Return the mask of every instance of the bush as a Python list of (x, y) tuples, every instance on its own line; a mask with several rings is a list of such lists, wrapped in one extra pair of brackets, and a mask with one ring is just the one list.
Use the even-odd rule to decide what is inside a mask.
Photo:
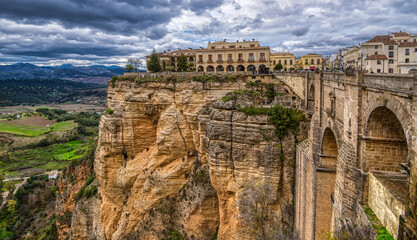
[(104, 113), (105, 114), (109, 114), (110, 115), (114, 113), (114, 110), (113, 110), (109, 108), (105, 110)]

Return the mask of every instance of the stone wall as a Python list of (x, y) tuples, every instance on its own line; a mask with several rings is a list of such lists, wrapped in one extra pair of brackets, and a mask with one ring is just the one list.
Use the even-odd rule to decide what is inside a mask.
[(369, 177), (369, 196), (368, 203), (370, 207), (374, 212), (378, 218), (392, 236), (397, 239), (398, 235), (398, 231), (399, 225), (400, 215), (404, 214), (405, 210), (405, 206), (404, 202), (399, 199), (391, 193), (378, 178), (379, 173), (375, 172), (370, 172)]
[[(311, 163), (305, 163), (304, 169), (310, 164), (314, 166), (310, 176), (297, 175), (297, 177), (315, 179), (306, 186), (307, 189), (313, 188), (316, 202), (310, 202), (315, 206), (319, 206), (319, 192), (324, 192), (318, 184), (326, 179), (322, 173), (317, 171), (323, 166), (331, 168), (331, 163), (335, 161), (329, 154), (323, 154), (332, 146), (325, 143), (325, 131), (329, 129), (334, 133), (338, 147), (335, 183), (334, 184), (334, 202), (332, 206), (330, 229), (334, 231), (341, 227), (339, 223), (341, 219), (350, 219), (355, 222), (356, 209), (359, 203), (368, 201), (369, 186), (367, 176), (369, 171), (378, 169), (393, 172), (399, 172), (403, 167), (399, 164), (404, 163), (409, 167), (408, 209), (405, 213), (404, 230), (405, 234), (403, 239), (412, 239), (416, 234), (417, 224), (417, 164), (416, 160), (417, 140), (417, 76), (407, 75), (376, 74), (364, 75), (361, 71), (349, 76), (342, 73), (322, 73), (316, 74), (313, 82), (315, 91), (315, 106), (310, 129), (310, 149)], [(286, 76), (287, 85), (299, 91), (302, 76), (295, 74), (291, 76)], [(303, 236), (311, 236), (315, 230), (304, 226), (303, 230), (311, 233), (304, 232)], [(300, 198), (308, 199), (307, 191), (298, 189)], [(310, 216), (317, 222), (320, 214)], [(309, 95), (305, 90), (305, 99)], [(320, 212), (320, 208), (313, 210)], [(306, 76), (304, 81), (309, 81)]]

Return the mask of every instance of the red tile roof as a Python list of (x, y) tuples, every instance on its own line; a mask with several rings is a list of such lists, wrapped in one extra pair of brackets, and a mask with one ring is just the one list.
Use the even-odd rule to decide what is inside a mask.
[(386, 45), (396, 45), (397, 43), (392, 39), (391, 39), (390, 35), (378, 35), (380, 36), (375, 36), (375, 37), (364, 43), (382, 43)]
[[(183, 53), (186, 56), (195, 56), (196, 54), (196, 49), (180, 49), (182, 50), (170, 51), (157, 53), (159, 57), (174, 57), (181, 56)], [(149, 57), (152, 55), (148, 55), (145, 57)]]
[(366, 60), (384, 60), (389, 59), (384, 55), (376, 55), (378, 54), (374, 55), (367, 56)]
[(410, 36), (410, 34), (403, 32), (396, 32), (391, 34), (395, 36), (395, 37)]
[(417, 42), (401, 42), (399, 45), (399, 47), (417, 47)]

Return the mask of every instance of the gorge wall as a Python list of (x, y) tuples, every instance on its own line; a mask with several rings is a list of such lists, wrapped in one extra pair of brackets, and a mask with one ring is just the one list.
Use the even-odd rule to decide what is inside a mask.
[[(162, 239), (182, 235), (186, 239), (214, 239), (216, 235), (221, 239), (242, 239), (242, 226), (237, 217), (238, 213), (236, 202), (243, 185), (249, 181), (267, 182), (272, 185), (276, 196), (271, 206), (280, 223), (291, 228), (294, 222), (293, 197), (295, 150), (295, 143), (306, 137), (307, 123), (303, 124), (298, 134), (291, 133), (279, 140), (274, 134), (275, 127), (266, 115), (248, 115), (237, 110), (241, 107), (283, 105), (296, 109), (301, 102), (286, 87), (277, 81), (267, 86), (275, 93), (267, 98), (262, 98), (266, 84), (249, 84), (245, 76), (235, 76), (228, 78), (209, 80), (202, 78), (192, 80), (179, 78), (162, 80), (140, 79), (125, 81), (115, 81), (109, 84), (108, 97), (108, 107), (115, 112), (101, 117), (99, 139), (94, 166), (99, 186), (99, 197), (81, 201), (76, 205), (72, 220), (71, 235), (73, 239), (88, 239), (92, 236), (98, 239)], [(224, 98), (231, 92), (244, 96)], [(90, 230), (90, 236), (75, 235)]]

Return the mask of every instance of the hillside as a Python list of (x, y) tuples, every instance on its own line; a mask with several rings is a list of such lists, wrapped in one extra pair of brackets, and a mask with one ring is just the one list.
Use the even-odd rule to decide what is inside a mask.
[(13, 79), (25, 80), (38, 79), (61, 79), (87, 83), (92, 83), (105, 84), (112, 76), (123, 74), (124, 70), (123, 68), (116, 66), (111, 66), (107, 67), (102, 65), (90, 66), (74, 66), (70, 64), (66, 64), (55, 67), (42, 67), (27, 63), (18, 63), (11, 65), (0, 65), (0, 80)]

